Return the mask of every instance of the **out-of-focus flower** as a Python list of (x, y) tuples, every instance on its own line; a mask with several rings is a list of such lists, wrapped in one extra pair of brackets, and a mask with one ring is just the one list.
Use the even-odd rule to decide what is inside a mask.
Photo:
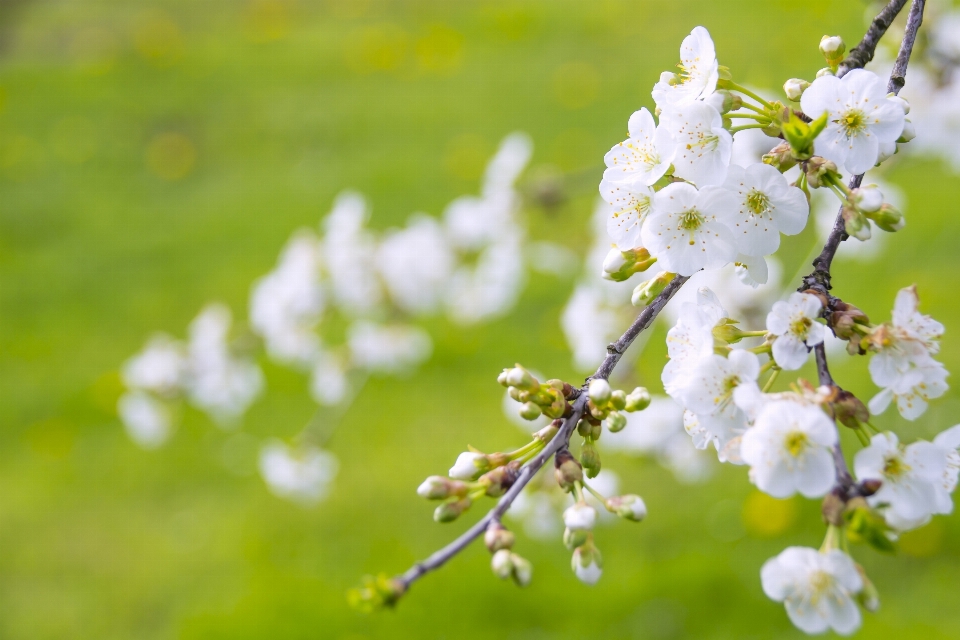
[(183, 345), (166, 334), (157, 334), (149, 340), (142, 351), (128, 360), (124, 365), (121, 373), (124, 384), (129, 388), (146, 390), (161, 395), (169, 395), (177, 393), (182, 384), (186, 362)]
[(168, 439), (172, 426), (170, 411), (164, 403), (148, 393), (134, 390), (123, 394), (118, 401), (118, 413), (131, 439), (145, 449), (151, 449), (159, 447)]
[(338, 470), (338, 461), (333, 455), (316, 447), (308, 446), (295, 449), (278, 440), (271, 440), (261, 448), (259, 463), (261, 475), (267, 484), (270, 491), (279, 497), (296, 501), (305, 505), (312, 505), (323, 499), (327, 493), (330, 485)]
[(432, 350), (432, 344), (429, 336), (422, 328), (406, 325), (382, 325), (367, 321), (357, 321), (348, 328), (347, 342), (350, 350), (352, 364), (360, 368), (379, 373), (400, 373), (407, 372), (421, 363), (429, 356)]
[(333, 295), (339, 307), (351, 314), (360, 315), (370, 313), (382, 303), (382, 290), (377, 274), (377, 243), (372, 234), (364, 228), (368, 217), (367, 205), (362, 196), (353, 192), (343, 192), (336, 198), (332, 210), (323, 223), (324, 230), (323, 249)]
[(454, 264), (454, 257), (443, 230), (439, 223), (428, 215), (416, 214), (409, 219), (405, 228), (388, 232), (381, 242), (379, 251), (378, 268), (393, 302), (403, 311), (413, 314), (425, 314), (435, 311), (442, 302)]

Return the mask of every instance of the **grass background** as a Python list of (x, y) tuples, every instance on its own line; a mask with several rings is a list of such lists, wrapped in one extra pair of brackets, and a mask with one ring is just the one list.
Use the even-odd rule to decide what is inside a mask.
[[(223, 433), (189, 409), (171, 443), (157, 452), (142, 452), (127, 439), (115, 415), (119, 366), (156, 329), (180, 335), (204, 302), (223, 299), (242, 318), (251, 280), (269, 270), (292, 229), (316, 225), (338, 191), (350, 187), (370, 197), (376, 229), (399, 224), (414, 210), (437, 214), (457, 194), (476, 192), (484, 162), (502, 136), (518, 128), (533, 136), (536, 163), (588, 176), (568, 183), (569, 201), (557, 212), (529, 211), (531, 234), (582, 252), (604, 151), (621, 138), (628, 114), (651, 103), (649, 89), (661, 70), (673, 67), (680, 39), (699, 23), (711, 29), (722, 62), (750, 85), (776, 87), (788, 76), (811, 77), (821, 65), (815, 46), (825, 31), (855, 42), (864, 30), (865, 5), (848, 1), (643, 2), (374, 0), (151, 0), (142, 2), (35, 0), (0, 3), (0, 465), (0, 638), (50, 638), (760, 638), (800, 636), (759, 586), (759, 565), (789, 544), (819, 545), (823, 530), (815, 502), (792, 501), (780, 510), (789, 526), (771, 526), (741, 468), (724, 467), (710, 485), (682, 486), (654, 463), (607, 455), (604, 462), (649, 503), (649, 521), (603, 528), (597, 539), (608, 563), (601, 583), (590, 589), (572, 579), (564, 546), (520, 539), (517, 550), (535, 563), (535, 583), (524, 591), (491, 578), (486, 551), (477, 546), (417, 585), (396, 611), (365, 617), (347, 608), (344, 593), (364, 572), (401, 571), (463, 529), (466, 523), (438, 526), (413, 491), (425, 474), (444, 470), (467, 442), (489, 451), (521, 443), (523, 437), (502, 417), (496, 371), (516, 359), (553, 376), (576, 380), (557, 322), (573, 283), (536, 275), (511, 317), (466, 331), (434, 320), (435, 355), (414, 378), (371, 380), (328, 444), (343, 465), (332, 498), (307, 510), (272, 497), (254, 471), (256, 443), (266, 435), (292, 436), (314, 412), (303, 377), (265, 363), (269, 388), (236, 433)], [(908, 195), (908, 224), (877, 263), (837, 263), (836, 292), (879, 319), (887, 318), (896, 289), (918, 281), (925, 310), (948, 326), (942, 357), (950, 370), (960, 366), (960, 305), (956, 293), (959, 183), (936, 162), (905, 159), (886, 176)], [(951, 515), (906, 538), (897, 558), (856, 550), (883, 596), (882, 610), (867, 617), (861, 638), (960, 638), (955, 579), (960, 569), (960, 519)], [(953, 425), (960, 398), (953, 390), (914, 425), (885, 414), (878, 422), (910, 440)], [(863, 360), (836, 363), (837, 380), (864, 397), (872, 393)], [(812, 229), (785, 244), (786, 272), (791, 274), (816, 240)], [(629, 380), (656, 383), (663, 354), (653, 346)]]

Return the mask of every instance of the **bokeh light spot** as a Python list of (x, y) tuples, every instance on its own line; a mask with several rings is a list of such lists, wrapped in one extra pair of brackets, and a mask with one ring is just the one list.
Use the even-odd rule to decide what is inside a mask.
[(425, 70), (438, 73), (451, 73), (456, 71), (460, 66), (462, 59), (462, 48), (463, 36), (455, 30), (443, 25), (432, 25), (428, 30), (427, 34), (418, 40), (416, 44), (416, 53), (419, 67)]
[(184, 134), (177, 132), (166, 132), (155, 135), (148, 144), (146, 156), (148, 168), (156, 175), (164, 179), (174, 181), (185, 177), (193, 170), (197, 156), (195, 144)]
[(136, 50), (147, 60), (158, 67), (168, 67), (176, 64), (183, 52), (184, 45), (182, 33), (178, 24), (165, 13), (152, 11), (142, 14), (134, 31), (134, 42)]
[(62, 460), (68, 456), (73, 449), (75, 437), (75, 425), (62, 418), (52, 418), (31, 425), (25, 432), (24, 437), (33, 452), (45, 458), (52, 460)]
[(582, 62), (570, 62), (562, 65), (556, 69), (553, 75), (553, 87), (554, 95), (561, 105), (573, 110), (585, 108), (593, 103), (596, 99), (600, 85), (600, 75), (592, 65)]
[(742, 512), (743, 523), (748, 533), (754, 537), (769, 538), (781, 535), (793, 525), (798, 516), (796, 503), (791, 499), (777, 499), (758, 491), (753, 491), (744, 502)]
[(380, 71), (395, 71), (400, 68), (406, 56), (409, 45), (409, 37), (405, 31), (397, 25), (390, 23), (366, 26), (347, 38), (348, 45), (345, 53), (348, 67), (355, 72), (364, 73)]
[(291, 3), (287, 0), (252, 0), (247, 8), (246, 17), (250, 38), (256, 42), (265, 42), (283, 39), (289, 32), (291, 24)]
[(463, 134), (451, 140), (448, 145), (444, 160), (445, 167), (453, 176), (466, 180), (478, 180), (482, 175), (491, 151), (491, 147), (483, 137), (476, 134)]

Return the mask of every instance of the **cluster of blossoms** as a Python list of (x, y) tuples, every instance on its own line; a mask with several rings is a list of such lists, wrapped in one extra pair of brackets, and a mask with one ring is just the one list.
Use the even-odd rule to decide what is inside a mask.
[[(899, 291), (890, 323), (873, 324), (862, 310), (829, 294), (829, 260), (783, 301), (751, 297), (757, 307), (735, 320), (710, 287), (701, 285), (687, 298), (674, 301), (662, 383), (696, 449), (714, 448), (721, 463), (748, 466), (750, 481), (769, 496), (822, 498), (827, 533), (821, 548), (791, 547), (762, 566), (761, 582), (767, 596), (783, 603), (792, 622), (806, 633), (851, 633), (861, 625), (860, 607), (872, 612), (880, 605), (877, 590), (850, 554), (850, 543), (865, 543), (881, 551), (891, 551), (899, 534), (953, 510), (952, 495), (960, 475), (960, 424), (929, 441), (902, 445), (894, 433), (877, 431), (869, 420), (895, 400), (901, 416), (914, 421), (946, 389), (947, 370), (934, 359), (944, 327), (921, 312), (914, 287)], [(603, 258), (602, 278), (623, 283), (657, 263), (664, 270), (636, 285), (631, 302), (656, 315), (689, 278), (715, 277), (722, 292), (733, 277), (756, 290), (770, 279), (782, 235), (796, 235), (806, 227), (813, 192), (820, 190), (840, 199), (839, 231), (866, 242), (875, 228), (892, 233), (904, 228), (903, 216), (876, 184), (863, 185), (860, 175), (884, 162), (915, 136), (908, 104), (871, 71), (841, 69), (846, 46), (839, 37), (824, 37), (819, 48), (827, 63), (812, 82), (794, 78), (784, 83), (784, 100), (768, 100), (733, 81), (730, 71), (719, 65), (708, 31), (699, 26), (682, 42), (680, 73), (664, 73), (654, 87), (655, 114), (641, 108), (628, 119), (628, 139), (610, 149), (600, 187), (607, 231), (614, 245)], [(646, 389), (614, 391), (607, 382), (609, 357), (616, 365), (622, 340), (607, 347), (608, 359), (581, 390), (558, 379), (543, 383), (521, 366), (504, 370), (499, 379), (525, 420), (552, 419), (527, 445), (508, 453), (463, 452), (446, 477), (431, 476), (418, 489), (422, 497), (445, 500), (435, 511), (436, 521), (452, 521), (483, 496), (504, 497), (483, 523), (495, 575), (526, 585), (533, 575), (529, 563), (511, 550), (515, 539), (499, 521), (505, 509), (552, 452), (557, 484), (574, 499), (563, 513), (564, 542), (573, 552), (573, 571), (589, 585), (601, 578), (602, 563), (591, 533), (599, 516), (589, 497), (622, 518), (641, 521), (647, 514), (642, 498), (631, 494), (608, 499), (591, 484), (602, 466), (596, 445), (604, 428), (615, 434), (629, 425), (626, 414), (646, 410), (653, 401)], [(616, 313), (609, 289), (597, 295), (586, 281), (575, 293), (563, 317), (568, 335), (589, 324), (600, 325), (589, 339), (594, 346), (605, 343)], [(826, 367), (826, 344), (844, 344), (850, 356), (871, 355), (870, 374), (881, 390), (868, 405), (835, 384)], [(798, 379), (785, 390), (773, 391), (780, 373), (803, 368), (816, 350), (820, 386)], [(369, 589), (367, 601), (396, 599), (414, 578), (383, 579), (389, 589)], [(852, 430), (862, 445), (849, 472), (840, 443), (841, 428)], [(734, 153), (735, 135), (762, 133), (757, 154)], [(631, 428), (641, 431), (662, 421), (640, 414)], [(568, 448), (574, 431), (582, 437), (577, 458)], [(847, 185), (843, 175), (859, 177)], [(764, 325), (751, 331), (742, 324)]]
[[(533, 152), (529, 139), (519, 132), (506, 137), (487, 167), (480, 196), (461, 196), (450, 203), (439, 220), (423, 214), (413, 214), (404, 228), (389, 230), (379, 236), (367, 227), (369, 209), (361, 195), (347, 192), (338, 196), (319, 233), (305, 228), (294, 233), (282, 251), (274, 269), (253, 283), (249, 301), (249, 328), (231, 331), (231, 314), (223, 304), (209, 304), (191, 324), (186, 345), (166, 334), (157, 334), (123, 366), (122, 379), (127, 390), (119, 400), (118, 412), (132, 440), (147, 448), (159, 447), (168, 439), (184, 400), (209, 415), (220, 425), (232, 429), (264, 389), (264, 377), (257, 363), (260, 345), (272, 361), (307, 373), (312, 397), (319, 405), (345, 406), (370, 374), (399, 375), (407, 373), (431, 355), (432, 343), (429, 334), (414, 321), (443, 312), (460, 325), (486, 321), (506, 313), (515, 304), (525, 281), (524, 228), (519, 217), (520, 197), (515, 184)], [(308, 504), (322, 499), (337, 469), (336, 457), (316, 446), (309, 426), (290, 446), (274, 439), (262, 445), (259, 464), (262, 477), (276, 495)], [(342, 334), (340, 344), (328, 336)]]

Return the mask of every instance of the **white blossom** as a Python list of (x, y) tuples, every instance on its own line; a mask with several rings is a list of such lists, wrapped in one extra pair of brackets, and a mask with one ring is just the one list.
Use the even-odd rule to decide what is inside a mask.
[(825, 495), (835, 483), (835, 473), (832, 451), (838, 437), (835, 425), (820, 408), (785, 400), (766, 403), (760, 411), (754, 425), (743, 435), (740, 450), (743, 461), (750, 466), (750, 479), (758, 488), (774, 497), (785, 498), (797, 492), (811, 498)]
[(494, 243), (486, 247), (480, 254), (474, 266), (462, 265), (455, 271), (449, 282), (446, 304), (451, 319), (463, 324), (470, 324), (497, 317), (507, 312), (516, 303), (525, 283), (525, 274), (522, 247), (523, 238), (517, 230), (504, 234)]
[(815, 153), (844, 167), (850, 174), (862, 174), (875, 165), (878, 161), (880, 144), (894, 142), (899, 138), (904, 126), (904, 115), (902, 107), (887, 99), (886, 82), (872, 72), (862, 69), (854, 69), (841, 78), (829, 75), (817, 78), (801, 97), (801, 106), (804, 113), (815, 120), (826, 112), (828, 120), (826, 127), (815, 140)]
[(801, 232), (806, 224), (809, 208), (805, 195), (800, 189), (789, 185), (785, 177), (776, 169), (764, 163), (755, 163), (745, 169), (735, 166), (730, 167), (723, 187), (735, 194), (737, 214), (732, 226), (737, 242), (738, 251), (748, 256), (764, 256), (774, 253), (780, 246), (780, 234), (795, 235)]
[(311, 372), (310, 385), (310, 392), (312, 397), (318, 404), (327, 405), (337, 405), (346, 397), (350, 387), (344, 365), (338, 357), (327, 351), (321, 350), (316, 356)]
[(333, 296), (340, 308), (353, 315), (363, 315), (371, 312), (381, 304), (383, 296), (381, 285), (377, 275), (377, 243), (375, 238), (365, 227), (369, 214), (366, 203), (362, 196), (353, 192), (344, 192), (336, 197), (332, 210), (323, 223), (325, 234), (323, 240), (323, 250), (326, 260), (325, 266), (329, 274)]
[(956, 446), (952, 447), (955, 433), (945, 432), (940, 439), (940, 444), (923, 441), (917, 441), (905, 447), (901, 446), (896, 435), (892, 433), (882, 433), (873, 436), (870, 445), (857, 453), (854, 460), (854, 470), (859, 480), (880, 480), (882, 484), (877, 492), (867, 498), (869, 505), (876, 507), (885, 506), (883, 512), (889, 524), (901, 530), (913, 528), (924, 523), (935, 513), (951, 513), (953, 505), (950, 495), (956, 483), (955, 467), (948, 464), (956, 455)]
[(586, 585), (593, 585), (597, 583), (602, 575), (602, 567), (600, 561), (600, 553), (593, 548), (586, 545), (574, 550), (572, 558), (572, 568), (577, 578)]
[(665, 72), (654, 87), (652, 94), (658, 106), (662, 108), (695, 100), (704, 100), (714, 93), (719, 77), (718, 63), (714, 44), (708, 31), (703, 26), (697, 26), (683, 41), (680, 48), (680, 72), (676, 74)]
[(351, 355), (351, 363), (360, 368), (382, 373), (404, 373), (417, 366), (429, 357), (432, 350), (432, 344), (429, 335), (419, 327), (404, 325), (384, 325), (366, 321), (356, 321), (347, 329), (347, 342)]
[(449, 279), (454, 267), (455, 258), (442, 228), (436, 220), (423, 214), (415, 214), (409, 219), (406, 228), (387, 232), (380, 243), (378, 265), (379, 271), (393, 302), (403, 311), (413, 314), (424, 314), (434, 312), (444, 300)]
[(606, 300), (602, 292), (597, 287), (587, 283), (577, 285), (561, 316), (561, 326), (573, 355), (574, 366), (579, 370), (588, 370), (596, 367), (604, 355), (606, 347), (621, 331), (620, 314)]
[(484, 454), (473, 452), (463, 452), (458, 457), (455, 463), (450, 469), (448, 473), (451, 478), (461, 480), (474, 480), (479, 474), (479, 467), (476, 465), (485, 459)]
[(816, 321), (822, 310), (822, 304), (816, 296), (804, 293), (793, 292), (787, 301), (776, 302), (767, 317), (766, 326), (770, 334), (777, 337), (772, 346), (773, 356), (778, 366), (786, 370), (796, 370), (803, 366), (808, 356), (808, 349), (820, 344), (824, 338), (824, 326)]
[(740, 282), (755, 289), (767, 283), (769, 279), (769, 267), (765, 258), (760, 256), (748, 256), (740, 253), (735, 260), (735, 273)]
[(176, 393), (182, 385), (186, 361), (183, 345), (166, 334), (157, 334), (149, 340), (142, 351), (129, 359), (122, 367), (121, 375), (124, 383), (128, 388), (145, 390), (162, 395), (171, 395)]
[(821, 552), (807, 547), (789, 547), (775, 557), (767, 561), (761, 569), (761, 580), (764, 593), (774, 601), (783, 602), (791, 622), (800, 630), (809, 634), (819, 634), (831, 629), (842, 635), (851, 634), (861, 626), (861, 614), (853, 598), (863, 589), (863, 581), (853, 561), (848, 555), (837, 549)]
[(643, 244), (651, 254), (657, 257), (661, 268), (682, 275), (689, 276), (701, 269), (713, 269), (721, 267), (733, 260), (737, 256), (736, 240), (727, 222), (735, 211), (732, 193), (719, 188), (709, 186), (699, 190), (686, 183), (674, 183), (659, 191), (654, 198), (654, 208), (643, 227), (641, 234)]
[(683, 383), (685, 373), (695, 368), (701, 359), (713, 352), (713, 329), (726, 322), (727, 314), (714, 293), (706, 287), (702, 287), (697, 290), (696, 302), (682, 303), (675, 326), (669, 330), (666, 338), (669, 359), (663, 370), (661, 378), (667, 393), (673, 397), (678, 397)]
[(651, 210), (654, 193), (652, 188), (636, 181), (630, 182), (614, 182), (604, 179), (600, 184), (600, 194), (610, 206), (610, 212), (607, 223), (607, 232), (618, 248), (624, 250), (642, 247), (641, 232), (643, 224)]
[[(638, 190), (654, 184), (665, 174), (672, 161), (672, 155), (662, 153), (663, 149), (673, 149), (674, 145), (670, 141), (667, 132), (657, 127), (653, 117), (647, 109), (643, 108), (632, 114), (628, 122), (628, 139), (614, 146), (603, 158), (607, 168), (603, 175), (603, 182), (608, 184), (633, 183)], [(615, 204), (608, 196), (602, 182), (601, 193), (610, 204)]]
[(320, 501), (327, 494), (329, 485), (338, 471), (338, 461), (333, 455), (316, 447), (306, 446), (295, 449), (278, 440), (274, 439), (265, 444), (261, 449), (259, 461), (260, 473), (272, 493), (279, 497), (296, 501), (305, 505), (310, 505)]
[(564, 525), (569, 529), (574, 530), (593, 530), (597, 517), (596, 509), (585, 503), (578, 502), (566, 509), (563, 514)]
[(140, 446), (146, 449), (153, 449), (159, 447), (168, 439), (172, 426), (172, 420), (169, 409), (162, 401), (143, 391), (136, 390), (125, 393), (119, 398), (117, 408), (119, 417), (123, 423), (130, 438)]
[(731, 162), (732, 148), (732, 135), (724, 128), (721, 114), (712, 106), (704, 102), (696, 101), (690, 103), (666, 107), (661, 115), (659, 128), (667, 133), (661, 146), (664, 154), (673, 159), (674, 174), (701, 187), (723, 184)]

